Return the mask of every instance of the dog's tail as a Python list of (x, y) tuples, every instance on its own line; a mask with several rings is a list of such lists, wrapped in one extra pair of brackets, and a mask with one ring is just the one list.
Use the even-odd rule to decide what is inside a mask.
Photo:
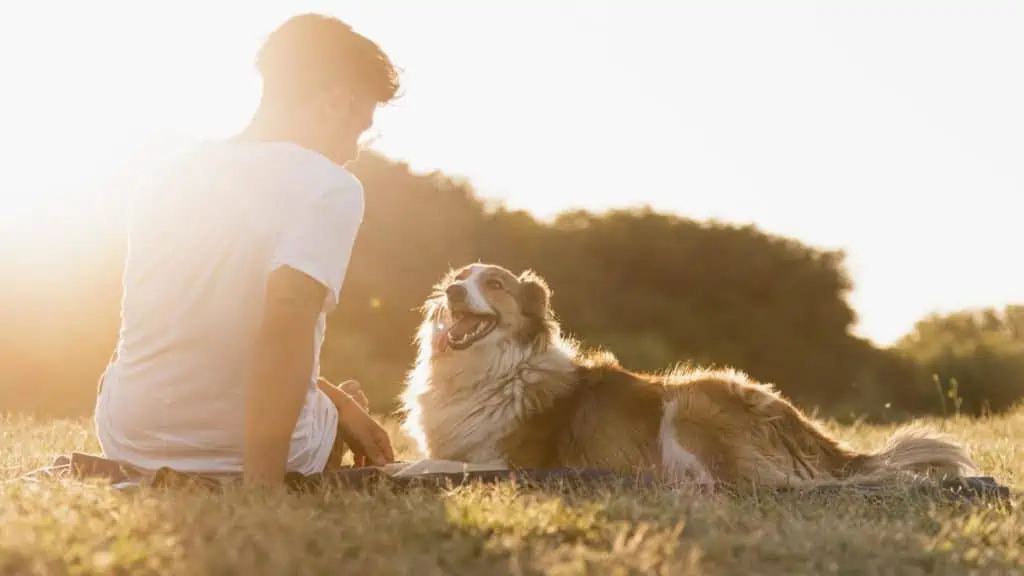
[(965, 448), (945, 435), (928, 428), (913, 426), (909, 426), (897, 430), (882, 448), (874, 452), (854, 456), (848, 469), (856, 475), (874, 476), (905, 473), (942, 478), (955, 478), (980, 474), (978, 468)]

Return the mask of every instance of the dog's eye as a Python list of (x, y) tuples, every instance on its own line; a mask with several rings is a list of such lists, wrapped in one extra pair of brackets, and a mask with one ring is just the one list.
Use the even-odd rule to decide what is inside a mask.
[(491, 278), (486, 281), (485, 285), (489, 288), (499, 290), (504, 288), (503, 284), (500, 280), (495, 278)]

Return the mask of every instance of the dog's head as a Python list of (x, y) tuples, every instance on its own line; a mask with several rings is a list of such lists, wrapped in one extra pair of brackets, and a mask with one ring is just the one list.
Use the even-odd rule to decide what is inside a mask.
[(575, 369), (569, 349), (562, 337), (549, 304), (550, 292), (543, 279), (529, 271), (516, 275), (501, 266), (478, 263), (449, 271), (440, 281), (422, 307), (423, 320), (417, 333), (418, 357), (406, 379), (402, 402), (406, 417), (402, 428), (416, 440), (424, 456), (448, 459), (496, 457), (500, 452), (495, 443), (505, 436), (511, 421), (530, 412), (552, 395)]
[(550, 336), (555, 328), (553, 316), (549, 305), (550, 291), (542, 278), (528, 271), (517, 276), (506, 269), (496, 265), (477, 263), (453, 270), (436, 286), (434, 294), (426, 303), (423, 339), (430, 343), (431, 357), (446, 356), (501, 343), (530, 344), (545, 336)]

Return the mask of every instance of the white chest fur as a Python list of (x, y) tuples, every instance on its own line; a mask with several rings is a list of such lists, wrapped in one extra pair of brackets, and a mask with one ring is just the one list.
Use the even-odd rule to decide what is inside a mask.
[(539, 351), (506, 339), (484, 343), (458, 355), (438, 358), (426, 358), (414, 369), (405, 401), (410, 409), (410, 424), (407, 428), (417, 439), (426, 457), (475, 463), (503, 461), (502, 441), (529, 416), (544, 406), (543, 398), (550, 397), (552, 388), (558, 388), (574, 370), (570, 357), (563, 349), (552, 347)]
[(443, 395), (437, 390), (431, 390), (420, 396), (421, 408), (420, 421), (429, 457), (476, 463), (504, 459), (500, 447), (501, 442), (523, 417), (523, 408), (520, 401), (522, 381), (509, 381), (502, 386), (474, 387), (466, 393)]

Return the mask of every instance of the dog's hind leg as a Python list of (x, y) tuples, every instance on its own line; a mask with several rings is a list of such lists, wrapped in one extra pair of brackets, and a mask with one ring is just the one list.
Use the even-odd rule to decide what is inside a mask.
[(703, 488), (709, 488), (713, 486), (715, 480), (703, 461), (681, 441), (677, 424), (678, 398), (670, 398), (664, 404), (658, 438), (660, 447), (661, 469), (666, 480), (671, 483), (678, 484), (695, 484)]

